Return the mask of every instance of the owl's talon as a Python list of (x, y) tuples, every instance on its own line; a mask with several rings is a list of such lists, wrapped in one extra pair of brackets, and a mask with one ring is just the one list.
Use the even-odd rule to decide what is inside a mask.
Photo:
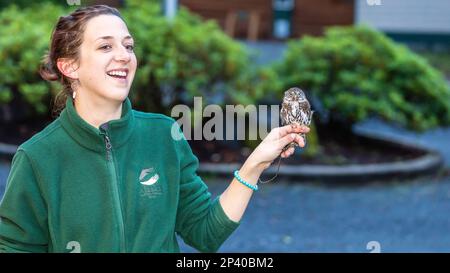
[(290, 148), (296, 148), (294, 147), (299, 145), (295, 142), (291, 142), (291, 143), (285, 146), (282, 150), (282, 152), (284, 152), (288, 150)]

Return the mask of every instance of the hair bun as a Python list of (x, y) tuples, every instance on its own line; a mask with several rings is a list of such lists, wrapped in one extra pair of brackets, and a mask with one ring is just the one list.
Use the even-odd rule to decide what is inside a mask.
[(48, 55), (49, 54), (46, 54), (41, 64), (40, 71), (39, 71), (41, 76), (44, 80), (51, 81), (55, 81), (59, 80), (60, 77), (53, 67), (54, 67)]

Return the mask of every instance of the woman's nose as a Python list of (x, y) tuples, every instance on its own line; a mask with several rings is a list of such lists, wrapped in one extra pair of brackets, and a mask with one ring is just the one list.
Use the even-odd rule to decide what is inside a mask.
[(128, 52), (126, 48), (119, 48), (115, 53), (115, 59), (116, 61), (125, 62), (129, 62), (131, 57), (130, 58), (130, 53)]

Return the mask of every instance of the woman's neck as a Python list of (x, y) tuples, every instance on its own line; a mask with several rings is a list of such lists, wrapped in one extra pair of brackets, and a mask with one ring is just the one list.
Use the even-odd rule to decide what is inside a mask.
[(88, 123), (96, 128), (98, 128), (103, 124), (112, 120), (120, 119), (122, 112), (122, 102), (111, 102), (110, 100), (102, 99), (87, 98), (78, 93), (73, 103), (79, 116)]

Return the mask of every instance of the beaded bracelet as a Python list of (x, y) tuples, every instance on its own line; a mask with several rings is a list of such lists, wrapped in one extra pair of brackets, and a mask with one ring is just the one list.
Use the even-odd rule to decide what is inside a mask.
[(239, 182), (248, 187), (254, 191), (257, 191), (258, 190), (258, 186), (257, 185), (253, 185), (243, 180), (239, 175), (238, 170), (235, 170), (234, 172), (234, 176)]

